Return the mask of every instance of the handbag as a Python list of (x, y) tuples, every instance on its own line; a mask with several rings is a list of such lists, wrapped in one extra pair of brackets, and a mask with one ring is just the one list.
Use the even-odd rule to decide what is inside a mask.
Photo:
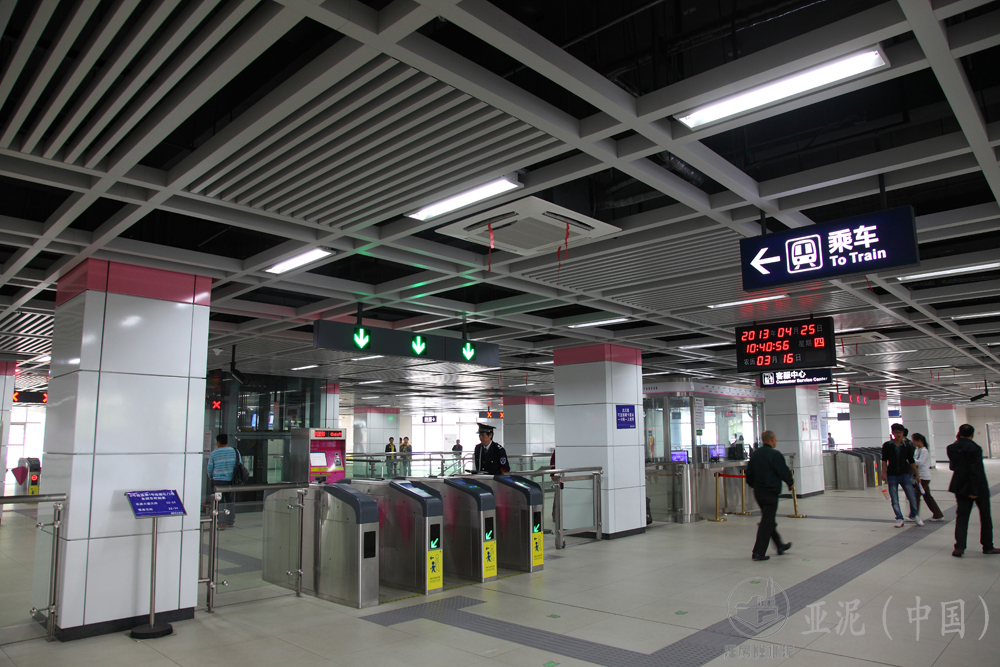
[(237, 457), (237, 463), (234, 465), (233, 476), (231, 483), (234, 486), (244, 485), (248, 482), (250, 475), (248, 470), (244, 465), (240, 454), (234, 447)]

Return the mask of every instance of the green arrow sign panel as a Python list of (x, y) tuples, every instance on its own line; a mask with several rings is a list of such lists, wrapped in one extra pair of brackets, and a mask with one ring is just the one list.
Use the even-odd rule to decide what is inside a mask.
[(362, 327), (356, 327), (354, 332), (353, 339), (355, 347), (359, 349), (365, 349), (369, 345), (371, 338), (366, 328)]
[(411, 343), (411, 348), (416, 355), (421, 356), (426, 352), (427, 348), (427, 343), (421, 335), (415, 335)]
[(350, 323), (321, 320), (314, 323), (314, 348), (348, 352), (362, 352), (366, 355), (392, 356), (404, 358), (472, 365), (479, 367), (499, 367), (499, 348), (498, 344), (465, 340), (459, 337), (419, 333), (382, 327), (371, 327)]

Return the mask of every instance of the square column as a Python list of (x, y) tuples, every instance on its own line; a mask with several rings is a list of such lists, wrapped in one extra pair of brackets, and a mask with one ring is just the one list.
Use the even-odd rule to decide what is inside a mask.
[[(0, 470), (4, 474), (0, 478), (0, 496), (3, 492), (7, 471), (7, 453), (13, 396), (15, 389), (15, 381), (16, 361), (0, 361), (0, 400)], [(12, 463), (16, 467), (16, 461)]]
[(339, 409), (340, 387), (339, 383), (324, 382), (322, 386), (321, 407), (322, 411), (321, 416), (321, 427), (329, 429), (339, 429)]
[(354, 410), (354, 447), (356, 453), (383, 453), (390, 437), (394, 438), (397, 449), (400, 441), (400, 431), (399, 408), (356, 406)]
[[(610, 539), (645, 532), (645, 486), (643, 432), (641, 427), (642, 401), (641, 351), (637, 349), (607, 344), (555, 350), (555, 423), (557, 468), (602, 466), (602, 511), (604, 536)], [(626, 417), (619, 419), (619, 414), (628, 416), (631, 407), (631, 425)]]
[[(131, 628), (149, 613), (151, 520), (135, 520), (124, 494), (128, 490), (175, 489), (180, 494), (189, 515), (158, 520), (156, 612), (166, 622), (194, 616), (201, 544), (199, 526), (203, 476), (203, 451), (208, 329), (211, 280), (204, 277), (90, 259), (63, 276), (58, 284), (44, 448), (46, 469), (40, 492), (68, 494), (62, 534), (57, 625), (64, 640)], [(33, 604), (42, 610), (47, 604), (51, 532), (37, 538)], [(51, 522), (51, 506), (40, 509), (40, 521)]]
[(555, 448), (555, 397), (535, 396), (524, 397), (509, 397), (504, 400), (504, 439), (503, 444), (509, 456), (549, 453)]
[(872, 447), (881, 447), (883, 443), (891, 439), (891, 435), (889, 427), (887, 395), (884, 391), (863, 392), (862, 396), (867, 397), (867, 405), (854, 403), (850, 404), (851, 427), (853, 448)]
[[(930, 409), (933, 428), (933, 438), (928, 437), (928, 446), (930, 450), (931, 459), (940, 463), (948, 463), (946, 447), (956, 441), (959, 423), (957, 417), (956, 404), (931, 404)], [(985, 442), (985, 437), (980, 438)]]
[(765, 389), (765, 428), (775, 432), (777, 439), (777, 449), (787, 456), (794, 455), (790, 463), (794, 474), (797, 494), (801, 497), (823, 493), (825, 489), (822, 454), (822, 445), (819, 428), (819, 404), (818, 385)]
[(919, 433), (925, 436), (930, 456), (931, 467), (935, 469), (935, 449), (933, 424), (930, 401), (926, 399), (902, 399), (901, 404), (901, 414), (902, 422), (909, 431), (911, 438), (914, 433)]

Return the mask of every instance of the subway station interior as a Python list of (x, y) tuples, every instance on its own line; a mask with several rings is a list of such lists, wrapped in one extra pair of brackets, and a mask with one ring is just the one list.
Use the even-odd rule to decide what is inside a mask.
[(1000, 552), (991, 535), (1000, 480), (1000, 4), (993, 0), (0, 0), (0, 667), (352, 666), (695, 667), (712, 664), (938, 667), (999, 664)]

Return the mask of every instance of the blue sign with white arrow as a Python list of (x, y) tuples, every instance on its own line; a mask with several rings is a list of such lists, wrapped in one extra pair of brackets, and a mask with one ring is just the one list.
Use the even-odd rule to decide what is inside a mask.
[(805, 281), (822, 280), (851, 274), (870, 273), (893, 267), (919, 264), (919, 259), (913, 207), (907, 206), (772, 234), (740, 239), (743, 289), (747, 291)]

